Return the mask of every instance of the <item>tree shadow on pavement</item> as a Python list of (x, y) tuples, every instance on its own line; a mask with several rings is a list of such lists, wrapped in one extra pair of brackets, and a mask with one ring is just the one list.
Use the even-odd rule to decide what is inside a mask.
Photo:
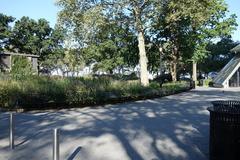
[[(208, 160), (209, 115), (206, 109), (210, 105), (210, 101), (223, 98), (237, 98), (238, 94), (234, 94), (230, 91), (223, 93), (217, 90), (198, 90), (179, 94), (162, 98), (115, 105), (110, 105), (103, 107), (61, 110), (54, 112), (24, 113), (17, 115), (16, 120), (19, 125), (16, 126), (16, 138), (19, 142), (19, 144), (14, 152), (9, 151), (2, 155), (12, 160), (18, 159), (27, 159), (31, 158), (38, 159), (50, 159), (52, 148), (52, 130), (55, 128), (61, 128), (60, 136), (61, 141), (60, 145), (61, 157), (64, 159), (81, 159), (118, 160), (126, 160), (130, 159), (137, 160)], [(5, 151), (0, 148), (1, 155)], [(4, 130), (6, 133), (6, 126)]]

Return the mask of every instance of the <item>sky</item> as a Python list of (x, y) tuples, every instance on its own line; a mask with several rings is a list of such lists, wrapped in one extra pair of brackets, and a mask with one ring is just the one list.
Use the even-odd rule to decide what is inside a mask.
[(49, 22), (52, 28), (56, 24), (57, 18), (57, 13), (59, 10), (59, 9), (55, 4), (55, 0), (0, 0), (0, 13), (7, 14), (5, 15), (16, 17), (14, 18), (19, 19), (23, 16), (27, 16), (33, 19), (37, 20), (40, 18), (44, 18), (49, 21)]
[[(59, 9), (55, 4), (55, 0), (0, 0), (0, 13), (15, 17), (15, 18), (19, 19), (23, 16), (27, 16), (33, 19), (37, 20), (40, 18), (44, 18), (49, 21), (49, 22), (52, 28), (56, 24), (57, 18), (57, 13)], [(232, 36), (234, 41), (240, 41), (240, 0), (225, 0), (229, 7), (229, 14), (236, 14), (238, 18), (237, 17), (237, 22), (239, 25), (236, 30), (233, 34)]]

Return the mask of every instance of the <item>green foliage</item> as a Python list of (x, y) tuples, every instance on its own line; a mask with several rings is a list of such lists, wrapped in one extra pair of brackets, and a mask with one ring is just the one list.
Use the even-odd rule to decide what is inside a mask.
[(48, 21), (44, 19), (40, 19), (36, 21), (28, 17), (24, 16), (19, 20), (17, 20), (12, 28), (8, 25), (15, 20), (15, 18), (1, 14), (0, 15), (0, 21), (1, 19), (0, 26), (0, 50), (6, 50), (14, 52), (18, 52), (27, 54), (40, 55), (39, 62), (40, 68), (43, 68), (43, 72), (49, 72), (59, 67), (63, 68), (63, 64), (59, 62), (57, 63), (55, 62), (60, 60), (63, 61), (64, 56), (63, 42), (65, 35), (65, 30), (61, 27), (57, 25), (53, 28), (51, 28)]
[(169, 83), (164, 83), (163, 85), (163, 89), (167, 90), (165, 91), (173, 92), (178, 91), (184, 88), (187, 88), (189, 84), (184, 81), (177, 81), (179, 82)]
[(212, 79), (204, 79), (203, 81), (203, 85), (207, 87), (211, 86), (212, 81), (213, 83)]
[[(216, 0), (212, 1), (209, 1), (210, 6), (208, 13), (208, 17), (203, 25), (196, 28), (196, 32), (194, 36), (196, 38), (194, 38), (197, 42), (195, 45), (195, 49), (192, 58), (195, 62), (200, 62), (206, 58), (208, 57), (208, 53), (207, 46), (210, 41), (211, 40), (215, 38), (220, 38), (222, 39), (227, 37), (231, 37), (232, 32), (235, 30), (237, 25), (236, 20), (236, 15), (234, 14), (227, 16), (228, 11), (228, 7), (224, 0)], [(205, 16), (207, 15), (202, 15)]]
[(19, 87), (18, 83), (11, 81), (1, 81), (0, 88), (0, 106), (3, 107), (11, 107), (16, 105), (17, 95), (18, 95)]
[(12, 56), (12, 67), (10, 73), (13, 77), (18, 78), (24, 78), (33, 74), (34, 72), (33, 73), (31, 62), (29, 62), (29, 61), (26, 57), (16, 56)]
[(19, 20), (16, 21), (12, 31), (12, 34), (10, 38), (10, 43), (8, 47), (10, 47), (7, 49), (14, 50), (18, 50), (18, 52), (32, 54), (41, 55), (40, 50), (45, 50), (47, 46), (47, 41), (49, 40), (45, 40), (48, 35), (50, 34), (51, 30), (49, 26), (47, 21), (43, 19), (40, 19), (38, 23), (34, 20), (24, 16)]
[(48, 67), (48, 65), (44, 66), (44, 61), (49, 59), (48, 58), (53, 55), (51, 54), (55, 54), (62, 53), (57, 51), (64, 48), (60, 45), (62, 45), (64, 36), (64, 30), (59, 27), (55, 27), (55, 29), (51, 28), (48, 21), (44, 19), (40, 19), (37, 21), (34, 20), (24, 16), (21, 19), (16, 21), (11, 32), (11, 33), (8, 38), (9, 39), (7, 44), (5, 45), (5, 49), (10, 51), (23, 53), (28, 54), (39, 55), (40, 57), (39, 59), (40, 63), (39, 63), (41, 67)]
[(0, 106), (10, 108), (14, 108), (17, 104), (25, 109), (42, 109), (48, 107), (56, 108), (60, 107), (77, 106), (110, 103), (123, 100), (145, 98), (163, 95), (178, 92), (184, 90), (189, 89), (189, 84), (185, 82), (170, 84), (171, 83), (164, 85), (162, 89), (156, 82), (151, 83), (149, 87), (144, 87), (140, 85), (139, 81), (122, 81), (104, 77), (100, 78), (60, 78), (56, 77), (54, 78), (33, 76), (29, 76), (24, 79), (18, 79), (0, 80)]
[[(142, 68), (146, 68), (152, 73), (157, 73), (167, 71), (171, 73), (174, 80), (176, 79), (175, 74), (181, 71), (189, 72), (191, 67), (188, 66), (190, 61), (201, 62), (200, 67), (202, 71), (206, 72), (220, 69), (232, 56), (225, 49), (229, 50), (232, 46), (231, 42), (225, 40), (213, 45), (210, 41), (216, 38), (225, 39), (230, 36), (236, 25), (236, 16), (227, 14), (228, 10), (227, 6), (223, 0), (166, 0), (162, 1), (150, 0), (105, 0), (97, 1), (87, 0), (83, 1), (79, 0), (57, 0), (57, 5), (61, 7), (59, 14), (59, 23), (55, 28), (51, 28), (45, 19), (34, 20), (27, 17), (23, 17), (15, 23), (12, 30), (8, 23), (15, 21), (13, 17), (0, 14), (0, 50), (4, 48), (11, 51), (40, 55), (40, 67), (45, 73), (49, 73), (54, 70), (61, 70), (65, 75), (69, 73), (78, 72), (86, 65), (94, 64), (93, 71), (102, 71), (112, 74), (117, 70), (122, 72), (126, 69), (133, 68), (140, 64), (140, 77), (146, 77), (147, 72)], [(12, 72), (21, 72), (32, 73), (25, 71), (18, 71), (22, 64), (18, 64), (18, 69), (14, 68)], [(86, 95), (91, 94), (98, 96), (98, 94), (88, 93), (87, 91)], [(118, 78), (128, 79), (122, 75)]]
[(40, 65), (45, 71), (46, 72), (50, 72), (55, 69), (58, 68), (62, 68), (63, 66), (62, 62), (64, 58), (64, 54), (65, 50), (63, 46), (63, 42), (65, 38), (65, 30), (62, 28), (56, 25), (54, 29), (52, 29), (52, 31), (48, 37), (45, 38), (48, 39), (48, 43), (45, 43), (48, 48), (48, 51), (47, 49), (41, 50), (43, 53), (43, 54), (40, 60)]
[[(60, 24), (67, 29), (70, 39), (77, 43), (76, 47), (80, 50), (87, 65), (94, 63), (94, 72), (99, 71), (104, 71), (109, 73), (113, 73), (113, 70), (121, 68), (124, 66), (133, 66), (135, 67), (138, 63), (138, 57), (136, 53), (137, 51), (136, 36), (132, 33), (130, 25), (126, 22), (118, 23), (121, 21), (121, 17), (117, 17), (115, 10), (117, 8), (109, 8), (108, 4), (104, 5), (105, 2), (96, 2), (88, 1), (88, 3), (83, 3), (80, 1), (70, 1), (60, 0), (56, 3), (63, 8), (59, 13)], [(113, 19), (113, 14), (116, 16)], [(124, 13), (118, 13), (122, 15)]]
[(67, 74), (69, 77), (69, 74), (67, 73), (71, 72), (73, 77), (73, 75), (74, 73), (79, 71), (80, 70), (85, 66), (85, 62), (81, 53), (76, 49), (71, 49), (65, 49), (63, 53), (60, 55), (63, 57), (56, 59), (56, 64), (54, 64), (58, 66), (58, 69), (62, 69), (61, 70), (64, 75)]
[(112, 40), (104, 40), (103, 42), (98, 45), (92, 45), (85, 49), (84, 54), (85, 57), (87, 57), (88, 63), (94, 62), (96, 63), (94, 66), (93, 71), (95, 72), (99, 70), (104, 71), (106, 71), (110, 73), (113, 73), (113, 70), (120, 66), (121, 66), (124, 64), (123, 59), (121, 48), (117, 47), (114, 41)]
[[(123, 67), (124, 61), (129, 62), (129, 57), (135, 57), (132, 62), (127, 64), (134, 64), (136, 58), (139, 58), (140, 70), (140, 77), (142, 85), (148, 85), (147, 62), (147, 58), (145, 48), (145, 35), (144, 31), (148, 28), (150, 23), (155, 16), (156, 10), (154, 6), (157, 2), (154, 0), (140, 1), (124, 0), (126, 1), (118, 0), (110, 1), (106, 0), (98, 1), (87, 1), (83, 2), (80, 0), (72, 1), (62, 0), (58, 0), (56, 4), (62, 8), (59, 14), (60, 23), (66, 28), (67, 28), (69, 33), (75, 41), (73, 42), (78, 42), (78, 48), (87, 48), (86, 54), (93, 55), (93, 59), (97, 62), (94, 69), (97, 70), (99, 69), (111, 72), (118, 67)], [(138, 40), (138, 48), (137, 57), (133, 51), (128, 49), (133, 47), (127, 47), (132, 44), (133, 44), (134, 38)], [(128, 56), (129, 52), (135, 56)], [(133, 38), (128, 38), (132, 36)], [(86, 60), (91, 60), (92, 58)]]
[(219, 71), (229, 62), (234, 55), (234, 53), (231, 53), (230, 50), (238, 44), (229, 38), (224, 38), (219, 41), (220, 42), (214, 43), (210, 42), (207, 46), (206, 48), (208, 52), (208, 54), (207, 58), (202, 61), (199, 65), (199, 69), (203, 72), (208, 73), (214, 71), (218, 72)]
[[(168, 0), (164, 1), (159, 9), (158, 20), (154, 22), (152, 32), (159, 34), (155, 38), (155, 43), (159, 44), (163, 47), (164, 51), (164, 56), (169, 62), (169, 64), (173, 63), (178, 64), (182, 62), (187, 63), (185, 62), (191, 61), (200, 62), (204, 59), (208, 57), (208, 53), (209, 53), (206, 49), (207, 45), (212, 39), (217, 38), (225, 37), (229, 36), (236, 27), (236, 16), (234, 15), (227, 16), (227, 6), (223, 0), (213, 0), (209, 1), (205, 0), (201, 1), (197, 0)], [(179, 69), (181, 69), (179, 64)]]
[(211, 84), (213, 84), (213, 80), (211, 79), (202, 79), (197, 81), (198, 86), (210, 87), (214, 86)]
[(8, 42), (10, 34), (11, 34), (11, 29), (9, 25), (9, 23), (13, 22), (14, 20), (14, 18), (10, 16), (7, 16), (1, 13), (0, 14), (0, 52)]

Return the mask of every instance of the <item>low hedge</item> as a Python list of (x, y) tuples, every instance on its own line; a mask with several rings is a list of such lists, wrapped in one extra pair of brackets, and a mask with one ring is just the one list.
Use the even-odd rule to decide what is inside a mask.
[(92, 105), (97, 105), (109, 103), (115, 103), (143, 99), (156, 97), (168, 95), (185, 91), (190, 89), (190, 86), (188, 82), (165, 83), (161, 88), (157, 82), (151, 82), (148, 87), (144, 87), (140, 85), (139, 81), (126, 81), (114, 80), (110, 78), (91, 78), (93, 77), (85, 78), (60, 78), (32, 76), (30, 77), (26, 77), (23, 79), (8, 79), (0, 80), (0, 107), (8, 109), (12, 109), (21, 108), (25, 110), (31, 110), (36, 109), (38, 110), (52, 108), (61, 108), (76, 107)]
[(201, 79), (203, 80), (199, 80), (198, 83), (199, 86), (203, 86), (207, 87), (212, 86), (213, 80), (211, 79)]

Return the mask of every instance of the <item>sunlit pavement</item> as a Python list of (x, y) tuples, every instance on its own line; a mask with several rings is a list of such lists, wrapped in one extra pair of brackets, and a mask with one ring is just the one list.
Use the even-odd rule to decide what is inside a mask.
[(63, 110), (38, 112), (18, 113), (15, 117), (16, 124), (15, 149), (11, 151), (8, 146), (8, 117), (8, 113), (0, 113), (0, 160), (48, 160), (52, 159), (52, 150), (53, 128), (60, 128), (60, 159), (69, 160), (77, 159), (86, 160), (181, 160), (208, 160), (209, 118), (209, 114), (206, 109), (210, 104), (211, 101), (221, 99), (239, 99), (240, 95), (240, 89), (221, 89), (197, 88), (196, 90), (162, 98), (121, 104), (102, 107)]

